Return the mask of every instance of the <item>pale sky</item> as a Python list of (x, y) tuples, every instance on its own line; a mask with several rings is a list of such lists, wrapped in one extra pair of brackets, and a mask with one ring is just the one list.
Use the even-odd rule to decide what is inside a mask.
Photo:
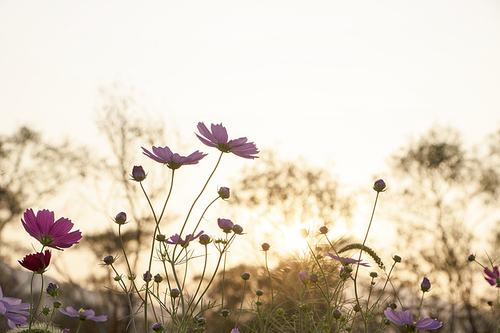
[(97, 100), (97, 89), (117, 80), (136, 89), (152, 113), (179, 124), (192, 143), (197, 122), (222, 122), (233, 136), (246, 136), (261, 148), (277, 148), (287, 157), (305, 155), (316, 163), (333, 166), (339, 175), (349, 181), (360, 179), (366, 181), (385, 168), (386, 157), (413, 135), (418, 135), (435, 123), (450, 124), (464, 132), (466, 140), (477, 141), (500, 126), (500, 1), (236, 1), (42, 1), (3, 1), (0, 5), (0, 132), (6, 133), (23, 124), (31, 125), (55, 138), (68, 135), (80, 142), (88, 141), (96, 143), (93, 111)]

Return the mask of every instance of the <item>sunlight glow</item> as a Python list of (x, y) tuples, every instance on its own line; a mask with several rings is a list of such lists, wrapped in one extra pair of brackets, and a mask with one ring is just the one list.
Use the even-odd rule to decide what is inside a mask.
[(300, 235), (300, 228), (298, 227), (288, 227), (284, 232), (285, 242), (285, 246), (287, 250), (293, 250), (293, 251), (306, 249), (307, 248), (307, 244), (305, 240)]

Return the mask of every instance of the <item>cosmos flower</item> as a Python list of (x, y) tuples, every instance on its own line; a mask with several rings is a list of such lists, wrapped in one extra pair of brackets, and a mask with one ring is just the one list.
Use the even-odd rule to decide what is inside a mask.
[(339, 257), (330, 253), (327, 253), (326, 256), (328, 256), (334, 259), (339, 261), (344, 264), (354, 264), (359, 263), (359, 265), (367, 267), (370, 267), (369, 264), (365, 263), (363, 263), (360, 261), (359, 260), (345, 257)]
[(239, 333), (239, 329), (237, 328), (235, 328), (231, 330), (231, 333)]
[(38, 274), (43, 274), (48, 266), (51, 258), (51, 254), (49, 250), (45, 250), (45, 253), (40, 252), (38, 253), (28, 255), (24, 257), (22, 261), (18, 261), (22, 266)]
[(174, 235), (169, 238), (171, 240), (167, 240), (166, 242), (167, 244), (171, 244), (173, 245), (178, 244), (184, 247), (186, 247), (189, 243), (189, 242), (194, 240), (200, 237), (203, 233), (203, 231), (201, 231), (195, 236), (194, 236), (191, 234), (186, 235), (185, 241), (177, 234)]
[(485, 278), (490, 285), (495, 286), (495, 284), (497, 288), (500, 288), (500, 275), (499, 271), (498, 266), (495, 266), (492, 272), (490, 269), (486, 268), (484, 269), (484, 273), (486, 274)]
[(153, 153), (152, 153), (143, 147), (141, 147), (143, 150), (143, 154), (160, 163), (166, 164), (168, 168), (174, 170), (179, 168), (183, 165), (192, 165), (196, 164), (203, 158), (207, 155), (199, 151), (196, 151), (191, 154), (187, 156), (182, 156), (177, 153), (173, 153), (167, 146), (163, 147), (158, 147), (152, 146)]
[(36, 217), (32, 209), (28, 209), (24, 214), (24, 221), (22, 218), (22, 223), (25, 229), (29, 234), (40, 242), (44, 246), (51, 247), (59, 250), (63, 250), (63, 248), (68, 248), (77, 243), (82, 237), (81, 232), (78, 230), (70, 232), (70, 231), (74, 225), (69, 219), (62, 217), (55, 221), (54, 212), (45, 209), (38, 211)]
[(393, 323), (397, 325), (401, 325), (406, 326), (409, 332), (410, 329), (427, 330), (431, 330), (439, 328), (442, 326), (442, 322), (428, 318), (422, 318), (415, 323), (411, 314), (409, 310), (405, 311), (398, 312), (394, 312), (392, 308), (388, 307), (384, 312), (385, 316)]
[(305, 284), (308, 284), (309, 280), (309, 272), (305, 270), (303, 270), (297, 274), (301, 282)]
[(10, 297), (3, 297), (3, 293), (0, 285), (0, 316), (5, 317), (7, 320), (8, 326), (12, 329), (16, 329), (16, 325), (22, 325), (27, 324), (27, 319), (23, 316), (28, 316), (29, 312), (22, 310), (26, 310), (30, 308), (29, 303), (22, 303), (21, 299), (14, 298)]
[(238, 156), (249, 159), (259, 158), (255, 156), (259, 151), (253, 142), (248, 142), (247, 138), (243, 137), (228, 141), (228, 136), (227, 131), (222, 124), (211, 124), (211, 132), (203, 122), (198, 122), (197, 128), (202, 136), (196, 134), (200, 141), (206, 145), (212, 147), (214, 147), (225, 153), (232, 153)]
[(60, 312), (70, 317), (73, 317), (78, 318), (83, 321), (86, 320), (91, 320), (95, 322), (103, 322), (107, 320), (107, 315), (95, 316), (95, 312), (91, 309), (89, 309), (83, 310), (85, 309), (76, 310), (72, 307), (67, 307), (66, 310), (60, 309)]
[(218, 218), (217, 222), (219, 227), (220, 228), (226, 233), (230, 233), (232, 230), (234, 224), (231, 220), (222, 218)]

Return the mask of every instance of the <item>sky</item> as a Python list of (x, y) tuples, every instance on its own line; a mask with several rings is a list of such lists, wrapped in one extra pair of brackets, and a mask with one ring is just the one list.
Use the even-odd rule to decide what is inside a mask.
[(251, 1), (151, 1), (138, 3), (133, 1), (95, 1), (75, 2), (53, 1), (0, 1), (0, 133), (8, 133), (21, 125), (30, 125), (55, 138), (68, 136), (76, 141), (99, 145), (94, 113), (100, 87), (109, 87), (116, 82), (135, 88), (149, 113), (175, 124), (192, 140), (197, 121), (224, 123), (232, 136), (246, 136), (262, 149), (273, 148), (289, 159), (302, 154), (315, 163), (330, 166), (347, 181), (372, 181), (373, 175), (384, 168), (387, 156), (435, 123), (448, 124), (462, 131), (466, 141), (477, 141), (500, 127), (500, 3), (496, 1), (455, 1)]
[(178, 127), (179, 132), (192, 144), (197, 141), (193, 134), (199, 121), (225, 124), (232, 138), (246, 136), (261, 149), (273, 149), (289, 160), (303, 155), (312, 163), (332, 169), (343, 183), (370, 185), (380, 175), (387, 175), (386, 166), (387, 157), (435, 124), (449, 125), (460, 130), (466, 143), (476, 143), (500, 127), (500, 1), (433, 1), (268, 1), (79, 1), (0, 1), (0, 134), (9, 134), (22, 125), (30, 125), (55, 140), (66, 137), (98, 148), (105, 138), (97, 133), (95, 112), (100, 88), (109, 87), (115, 82), (134, 88), (148, 113)]

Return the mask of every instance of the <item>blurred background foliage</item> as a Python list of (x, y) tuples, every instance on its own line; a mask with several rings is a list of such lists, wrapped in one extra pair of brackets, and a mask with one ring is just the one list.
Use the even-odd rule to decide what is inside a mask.
[[(467, 255), (476, 252), (481, 262), (487, 263), (485, 252), (496, 258), (500, 241), (499, 205), (500, 181), (500, 130), (485, 136), (485, 141), (476, 145), (464, 144), (455, 129), (436, 125), (388, 157), (387, 190), (382, 196), (376, 224), (387, 230), (386, 236), (368, 240), (367, 245), (376, 249), (385, 260), (398, 252), (403, 258), (403, 264), (398, 266), (391, 282), (408, 308), (417, 309), (419, 300), (419, 282), (425, 275), (433, 282), (432, 291), (424, 306), (425, 316), (438, 317), (444, 324), (440, 332), (496, 332), (497, 322), (487, 304), (493, 294), (483, 278), (479, 266), (467, 262)], [(133, 222), (123, 236), (132, 256), (133, 270), (138, 270), (139, 257), (150, 240), (150, 229), (153, 224), (147, 205), (137, 204), (144, 201), (140, 188), (131, 182), (129, 174), (137, 160), (138, 147), (163, 142), (179, 147), (178, 132), (147, 116), (135, 102), (134, 92), (118, 84), (102, 90), (96, 113), (96, 124), (106, 140), (107, 153), (103, 158), (84, 145), (65, 140), (55, 143), (47, 142), (42, 134), (24, 126), (9, 135), (0, 135), (0, 258), (2, 262), (0, 281), (5, 296), (18, 297), (27, 302), (26, 273), (17, 267), (15, 260), (32, 251), (4, 233), (6, 225), (19, 224), (22, 213), (33, 206), (41, 207), (50, 198), (56, 198), (77, 183), (93, 188), (105, 199), (86, 198), (105, 221), (110, 219), (109, 202), (117, 203)], [(244, 168), (231, 186), (232, 196), (225, 211), (238, 216), (238, 223), (244, 225), (247, 238), (252, 239), (256, 233), (271, 240), (272, 280), (279, 286), (285, 265), (292, 269), (281, 295), (275, 302), (275, 307), (282, 307), (288, 315), (293, 314), (300, 286), (296, 273), (304, 269), (312, 269), (310, 260), (303, 250), (283, 249), (279, 242), (286, 239), (288, 230), (309, 221), (315, 221), (310, 240), (317, 241), (318, 253), (332, 252), (329, 246), (317, 238), (319, 226), (325, 225), (334, 230), (337, 224), (352, 225), (358, 205), (372, 204), (365, 190), (347, 190), (329, 169), (316, 166), (301, 158), (283, 159), (274, 151), (263, 151), (258, 162)], [(108, 322), (96, 331), (127, 332), (123, 296), (115, 292), (111, 274), (106, 269), (67, 274), (62, 286), (63, 303), (85, 308), (91, 307), (99, 314), (108, 314)], [(232, 312), (228, 325), (233, 325), (242, 297), (242, 272), (251, 273), (243, 308), (255, 308), (255, 289), (262, 289), (264, 303), (269, 302), (269, 279), (265, 272), (264, 259), (243, 261), (228, 267), (225, 277), (226, 305)], [(84, 260), (99, 262), (105, 255), (122, 253), (115, 229), (103, 227), (85, 235), (81, 242), (94, 257)], [(349, 230), (348, 235), (330, 233), (329, 237), (338, 249), (344, 244), (361, 241), (365, 231)], [(156, 181), (149, 184), (148, 193), (153, 197), (165, 195), (169, 176), (155, 176)], [(222, 324), (218, 309), (205, 314), (211, 332)], [(208, 298), (217, 299), (222, 283), (220, 274)], [(252, 327), (257, 325), (249, 314), (242, 314), (240, 322)], [(332, 281), (338, 280), (338, 267), (328, 263)], [(229, 256), (238, 256), (237, 243)], [(392, 302), (394, 297), (388, 288), (386, 298)], [(73, 323), (64, 320), (62, 326), (70, 328)], [(72, 216), (69, 210), (63, 216)], [(176, 221), (174, 211), (171, 221)]]

